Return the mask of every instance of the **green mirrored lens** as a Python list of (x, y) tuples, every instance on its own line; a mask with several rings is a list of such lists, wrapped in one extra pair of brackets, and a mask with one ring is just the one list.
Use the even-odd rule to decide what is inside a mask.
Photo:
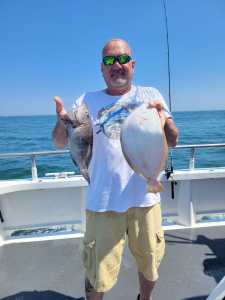
[(103, 58), (103, 63), (106, 65), (113, 65), (115, 61), (115, 57), (111, 56), (107, 56)]
[(130, 61), (130, 56), (129, 56), (125, 54), (118, 56), (118, 60), (120, 64), (124, 64)]
[(128, 63), (131, 59), (131, 57), (129, 55), (125, 54), (120, 54), (122, 55), (114, 56), (105, 56), (103, 59), (103, 61), (104, 65), (108, 66), (110, 65), (112, 65), (116, 62), (114, 61), (118, 61), (119, 63), (120, 64), (124, 64)]

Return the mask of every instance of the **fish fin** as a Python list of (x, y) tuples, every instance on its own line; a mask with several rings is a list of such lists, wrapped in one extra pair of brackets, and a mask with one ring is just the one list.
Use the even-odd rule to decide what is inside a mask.
[(89, 143), (86, 157), (87, 165), (88, 166), (89, 166), (92, 156), (92, 144), (91, 146)]
[(87, 169), (80, 169), (80, 172), (82, 176), (86, 179), (89, 185), (90, 185), (90, 177)]
[(152, 193), (163, 192), (164, 190), (162, 183), (155, 179), (150, 179), (148, 182), (147, 188), (147, 192)]
[(75, 160), (72, 156), (71, 154), (71, 156), (72, 160), (76, 167), (77, 166), (78, 166), (80, 170), (80, 173), (88, 182), (90, 185), (90, 179), (88, 171), (85, 167), (83, 168), (80, 167), (79, 164), (77, 164)]

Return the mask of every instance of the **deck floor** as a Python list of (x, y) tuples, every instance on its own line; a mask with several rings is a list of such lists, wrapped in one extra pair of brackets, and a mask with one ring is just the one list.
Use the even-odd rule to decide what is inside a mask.
[[(84, 300), (84, 290), (83, 281), (84, 275), (81, 260), (81, 241), (72, 239), (56, 240), (38, 242), (14, 244), (6, 245), (0, 248), (0, 300)], [(166, 239), (166, 255), (160, 267), (160, 278), (155, 288), (153, 298), (155, 300), (204, 300), (220, 280), (225, 274), (225, 227), (210, 227), (211, 228), (175, 230), (177, 231), (166, 231), (165, 235)], [(138, 289), (136, 269), (135, 264), (128, 250), (126, 248), (118, 282), (114, 288), (106, 294), (104, 299), (112, 300), (119, 299), (123, 299), (136, 300)]]

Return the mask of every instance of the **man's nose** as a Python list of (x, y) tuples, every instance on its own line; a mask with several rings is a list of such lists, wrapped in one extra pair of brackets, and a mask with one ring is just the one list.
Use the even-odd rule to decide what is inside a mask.
[(115, 61), (114, 65), (113, 63), (113, 68), (118, 69), (122, 68), (121, 67), (121, 64), (117, 61)]

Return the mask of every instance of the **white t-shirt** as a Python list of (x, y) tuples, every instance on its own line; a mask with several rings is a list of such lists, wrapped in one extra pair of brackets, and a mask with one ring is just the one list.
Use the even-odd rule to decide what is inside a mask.
[(124, 95), (114, 96), (109, 95), (104, 91), (89, 92), (84, 94), (75, 101), (74, 108), (79, 105), (84, 101), (89, 111), (93, 127), (93, 142), (92, 157), (89, 166), (90, 184), (87, 189), (86, 208), (93, 211), (112, 211), (123, 212), (127, 210), (131, 207), (146, 207), (151, 206), (160, 201), (160, 194), (146, 193), (146, 180), (132, 170), (125, 159), (121, 149), (120, 138), (120, 130), (122, 122), (129, 114), (132, 110), (144, 102), (148, 102), (152, 100), (159, 100), (163, 102), (166, 116), (170, 116), (168, 108), (162, 96), (157, 89), (150, 87), (140, 87), (132, 86), (131, 90)]

